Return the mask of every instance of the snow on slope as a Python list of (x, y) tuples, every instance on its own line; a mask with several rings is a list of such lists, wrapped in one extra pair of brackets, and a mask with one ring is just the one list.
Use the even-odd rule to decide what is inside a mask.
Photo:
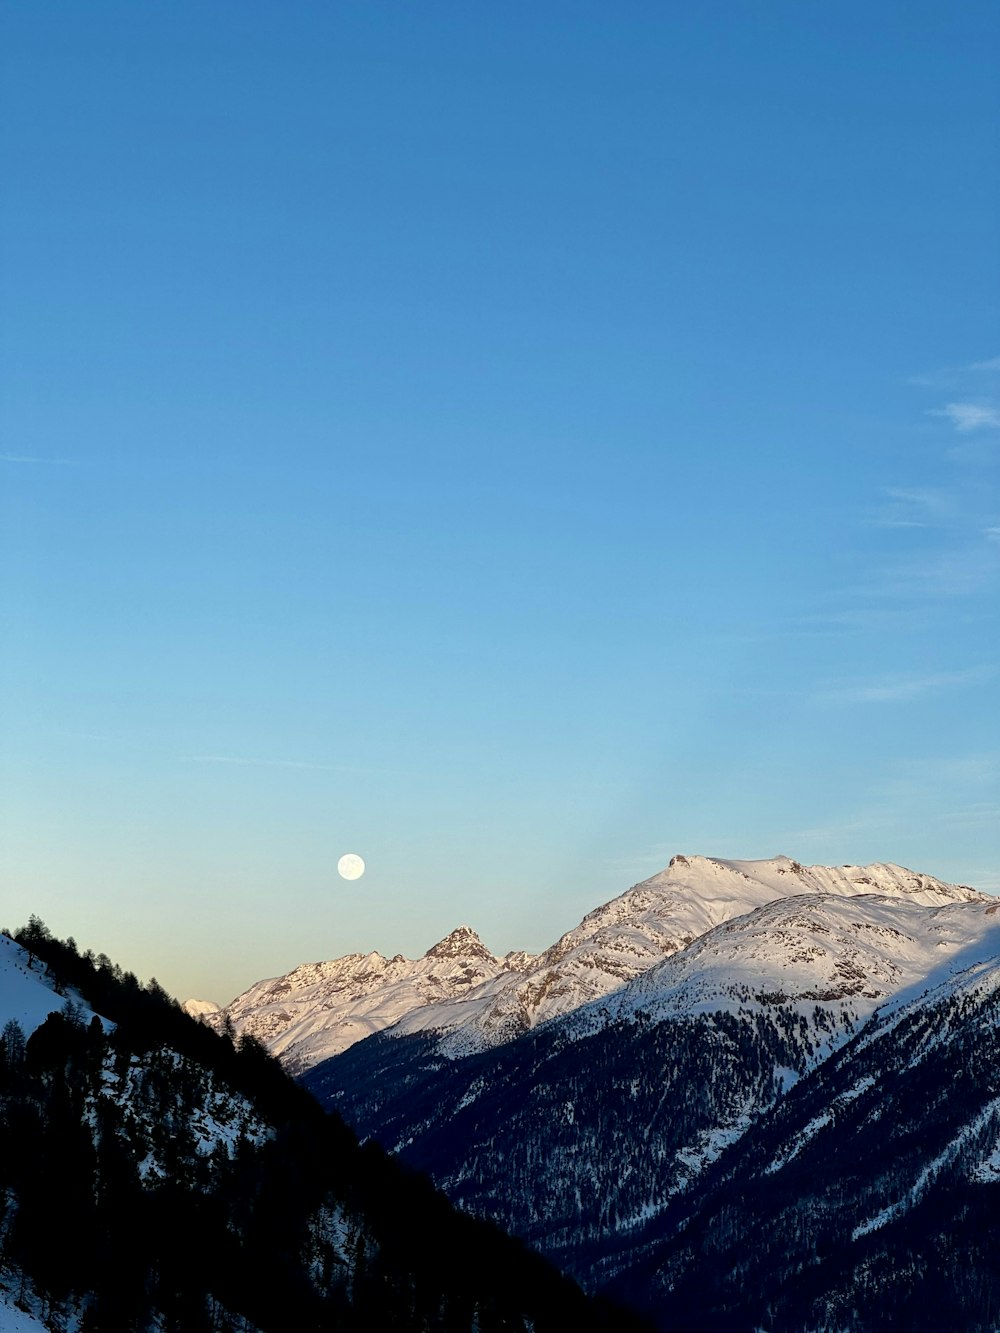
[(470, 926), (461, 926), (415, 961), (398, 955), (388, 960), (379, 953), (353, 954), (332, 961), (303, 965), (287, 975), (257, 983), (220, 1012), (206, 1015), (207, 1022), (220, 1028), (228, 1016), (237, 1034), (248, 1033), (259, 1039), (294, 1074), (348, 1048), (353, 1043), (396, 1022), (402, 1015), (444, 999), (460, 998), (499, 977), (507, 978), (511, 968), (522, 967), (530, 956), (521, 954), (499, 959), (488, 951)]
[(659, 963), (603, 1004), (599, 1015), (592, 1007), (573, 1016), (583, 1027), (636, 1015), (640, 1011), (655, 1020), (686, 1014), (781, 1004), (812, 1013), (817, 1005), (833, 1006), (858, 1023), (894, 997), (926, 993), (976, 963), (994, 959), (1000, 950), (1000, 922), (997, 902), (960, 901), (932, 907), (875, 894), (849, 898), (831, 893), (780, 899), (715, 928), (682, 952)]
[(16, 1305), (14, 1292), (9, 1290), (0, 1290), (0, 1333), (47, 1333), (47, 1325), (33, 1315), (20, 1310)]
[(911, 904), (928, 906), (959, 902), (988, 902), (993, 900), (966, 886), (954, 886), (891, 864), (832, 867), (805, 867), (785, 856), (755, 862), (677, 855), (664, 870), (592, 912), (520, 973), (499, 978), (460, 1001), (425, 1007), (402, 1018), (391, 1031), (400, 1034), (433, 1029), (446, 1033), (439, 1050), (450, 1058), (500, 1044), (545, 1021), (573, 1011), (619, 989), (665, 958), (685, 949), (706, 932), (725, 921), (780, 898), (805, 894), (848, 896), (876, 893)]
[[(63, 1010), (68, 997), (56, 993), (51, 982), (37, 959), (29, 966), (29, 953), (7, 935), (0, 934), (0, 1027), (12, 1018), (19, 1023), (25, 1035), (29, 1036), (51, 1013)], [(73, 997), (75, 1002), (79, 1002), (78, 997)]]
[[(899, 990), (887, 1003), (880, 1005), (850, 1049), (851, 1060), (833, 1076), (832, 1095), (821, 1111), (805, 1123), (792, 1123), (762, 1172), (773, 1175), (795, 1161), (820, 1133), (832, 1125), (845, 1128), (856, 1110), (852, 1103), (869, 1096), (861, 1116), (854, 1115), (855, 1129), (866, 1120), (897, 1118), (878, 1101), (893, 1078), (918, 1069), (936, 1055), (947, 1056), (948, 1048), (958, 1034), (958, 1067), (968, 1064), (969, 1051), (983, 1049), (975, 1027), (997, 1027), (995, 996), (1000, 989), (1000, 903), (989, 906), (969, 905), (935, 911), (930, 934), (937, 934), (946, 956), (914, 983)], [(926, 1194), (938, 1176), (963, 1156), (962, 1173), (970, 1180), (993, 1184), (1000, 1176), (1000, 1097), (982, 1098), (971, 1085), (979, 1071), (969, 1069), (970, 1085), (957, 1097), (944, 1097), (952, 1121), (950, 1137), (929, 1154), (917, 1155), (909, 1179), (904, 1171), (892, 1191), (892, 1201), (866, 1216), (852, 1231), (853, 1241), (908, 1213)], [(877, 1070), (854, 1080), (859, 1066)], [(904, 1112), (919, 1117), (922, 1109), (909, 1105)], [(899, 1154), (888, 1153), (887, 1160), (899, 1162)]]

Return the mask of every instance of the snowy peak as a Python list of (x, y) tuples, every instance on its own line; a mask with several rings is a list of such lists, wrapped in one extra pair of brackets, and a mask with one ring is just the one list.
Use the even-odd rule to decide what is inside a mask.
[(525, 971), (535, 961), (537, 956), (522, 950), (509, 951), (501, 960), (506, 971), (515, 972)]
[(496, 961), (493, 955), (484, 946), (475, 930), (466, 925), (461, 925), (427, 951), (424, 957), (428, 959), (432, 958), (451, 959), (462, 957)]
[(403, 1018), (397, 1028), (400, 1033), (432, 1029), (447, 1033), (440, 1050), (452, 1057), (506, 1042), (538, 1024), (566, 1014), (618, 990), (667, 957), (681, 952), (714, 927), (777, 900), (810, 893), (852, 897), (874, 893), (927, 907), (991, 899), (964, 886), (954, 886), (891, 864), (834, 867), (806, 866), (787, 856), (748, 861), (679, 854), (661, 871), (589, 913), (580, 924), (515, 973), (463, 999), (426, 1007)]
[(810, 892), (869, 893), (906, 897), (928, 906), (949, 902), (985, 900), (989, 897), (965, 885), (954, 885), (892, 863), (874, 863), (863, 866), (846, 864), (834, 867), (817, 865), (807, 866), (785, 855), (759, 860), (739, 860), (699, 856), (675, 855), (665, 870), (645, 883), (649, 885), (682, 883), (704, 897), (721, 884), (738, 885), (740, 881), (772, 891), (774, 897)]
[(459, 999), (499, 976), (510, 974), (507, 964), (490, 953), (470, 926), (460, 926), (414, 961), (398, 954), (389, 959), (377, 952), (347, 955), (333, 960), (302, 965), (285, 975), (257, 983), (221, 1011), (205, 1014), (205, 1020), (219, 1031), (229, 1020), (236, 1034), (249, 1033), (262, 1042), (294, 1074), (345, 1049), (354, 1043), (396, 1022), (404, 1015), (431, 1005)]
[[(789, 1005), (811, 1014), (817, 1004), (835, 1006), (855, 1023), (890, 998), (928, 990), (954, 974), (1000, 954), (1000, 932), (995, 903), (955, 902), (931, 907), (882, 895), (851, 896), (829, 893), (782, 898), (710, 930), (687, 949), (654, 966), (606, 1002), (599, 1019), (634, 1017), (640, 1009), (647, 1017), (664, 1018), (706, 1010), (739, 1012), (753, 1006)], [(586, 1010), (574, 1017), (585, 1023)]]

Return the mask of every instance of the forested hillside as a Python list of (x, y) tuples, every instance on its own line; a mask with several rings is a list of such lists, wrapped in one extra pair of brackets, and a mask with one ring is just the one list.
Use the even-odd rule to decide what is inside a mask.
[(362, 1148), (337, 1115), (327, 1115), (252, 1038), (235, 1045), (187, 1016), (154, 982), (145, 987), (105, 958), (79, 954), (72, 941), (60, 942), (36, 919), (16, 935), (18, 969), (54, 991), (58, 1008), (28, 1034), (15, 1018), (7, 1018), (0, 1047), (0, 1104), (3, 1276), (9, 1294), (55, 1329), (79, 1328), (80, 1333), (280, 1333), (327, 1330), (529, 1331), (639, 1328), (626, 1313), (593, 1302), (542, 1260), (494, 1228), (462, 1215), (424, 1178), (401, 1168), (373, 1144)]
[(642, 1236), (642, 1253), (622, 1265), (612, 1289), (658, 1311), (662, 1327), (681, 1333), (704, 1329), (883, 1333), (902, 1329), (994, 1333), (1000, 1322), (1000, 1038), (1000, 967), (977, 966), (928, 995), (886, 1013), (788, 1093), (684, 1198), (678, 1198)]

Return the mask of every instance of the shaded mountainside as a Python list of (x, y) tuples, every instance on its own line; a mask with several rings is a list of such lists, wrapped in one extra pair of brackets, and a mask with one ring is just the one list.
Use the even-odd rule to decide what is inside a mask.
[(607, 1264), (622, 1270), (610, 1289), (660, 1312), (663, 1327), (683, 1331), (706, 1327), (796, 1333), (804, 1329), (870, 1332), (951, 1328), (980, 1333), (1000, 1327), (1000, 1271), (995, 1260), (1000, 1237), (1000, 960), (993, 958), (871, 1021), (862, 1033), (792, 1090), (688, 1195), (647, 1229), (640, 1252), (620, 1253)]
[[(438, 1062), (428, 1037), (414, 1036), (398, 1040), (399, 1055), (388, 1068), (363, 1061), (364, 1043), (338, 1059), (339, 1083), (387, 1090), (368, 1093), (358, 1124), (395, 1148), (406, 1162), (429, 1172), (459, 1205), (508, 1227), (586, 1280), (610, 1238), (634, 1231), (774, 1102), (784, 1082), (803, 1073), (812, 1048), (808, 1026), (795, 1014), (779, 1011), (752, 1024), (728, 1014), (700, 1015), (668, 1024), (612, 1024), (578, 1042), (568, 1043), (553, 1029), (542, 1029), (493, 1052), (475, 1054), (457, 1062)], [(305, 1080), (320, 1097), (331, 1089), (320, 1069)], [(354, 1107), (341, 1086), (338, 1102), (351, 1119)]]
[[(962, 1032), (943, 1018), (937, 1058), (918, 1075), (926, 1086), (917, 1101), (882, 1097), (879, 1068), (891, 1069), (892, 1031), (886, 1027), (886, 1056), (872, 1054), (846, 1090), (826, 1080), (890, 1022), (889, 1014), (916, 1014), (977, 978), (984, 995), (1000, 972), (1000, 904), (984, 895), (932, 893), (928, 907), (917, 897), (818, 893), (780, 899), (718, 926), (606, 997), (494, 1049), (448, 1059), (448, 1044), (430, 1032), (373, 1037), (305, 1075), (304, 1083), (358, 1127), (432, 1175), (454, 1200), (527, 1238), (593, 1290), (610, 1283), (671, 1327), (688, 1299), (691, 1327), (701, 1318), (700, 1291), (705, 1284), (726, 1285), (725, 1273), (753, 1273), (748, 1288), (784, 1290), (799, 1267), (812, 1262), (806, 1249), (771, 1267), (739, 1253), (768, 1251), (756, 1233), (782, 1234), (772, 1217), (752, 1215), (737, 1229), (729, 1184), (710, 1197), (703, 1190), (752, 1150), (763, 1130), (796, 1107), (808, 1107), (806, 1122), (837, 1121), (853, 1102), (872, 1111), (873, 1144), (912, 1132), (895, 1124), (905, 1110), (917, 1134), (923, 1102), (954, 1110), (956, 1136), (965, 1122), (954, 1089), (964, 1087), (968, 1066), (992, 1059), (991, 1017)], [(831, 1195), (865, 1189), (875, 1160), (856, 1172), (854, 1147), (834, 1150), (825, 1166)], [(809, 1166), (782, 1195), (787, 1232), (801, 1239), (811, 1232)], [(674, 1239), (677, 1228), (695, 1228), (702, 1196), (719, 1210), (718, 1228), (690, 1246)], [(720, 1322), (743, 1279), (735, 1277), (713, 1308)], [(824, 1328), (795, 1305), (786, 1328)], [(998, 1143), (986, 1121), (976, 1129), (986, 1159)], [(938, 1174), (929, 1140), (928, 1157), (913, 1156), (912, 1171)], [(765, 1306), (757, 1306), (748, 1327), (772, 1327)], [(911, 1242), (929, 1254), (930, 1237)], [(858, 1292), (845, 1278), (846, 1303)], [(711, 1261), (721, 1266), (709, 1283)]]
[(338, 1116), (325, 1115), (253, 1038), (234, 1044), (184, 1014), (154, 983), (142, 988), (133, 976), (56, 940), (36, 921), (0, 948), (0, 1002), (16, 1008), (0, 1015), (0, 1199), (4, 1300), (19, 1304), (52, 1331), (76, 1321), (81, 1333), (282, 1333), (315, 1330), (510, 1330), (617, 1329), (635, 1326), (624, 1311), (604, 1309), (515, 1240), (458, 1212), (428, 1181), (397, 1165), (373, 1144), (362, 1148)]

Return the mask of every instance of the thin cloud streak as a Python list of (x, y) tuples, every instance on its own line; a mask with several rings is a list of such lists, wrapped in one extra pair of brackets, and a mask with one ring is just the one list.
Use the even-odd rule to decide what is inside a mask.
[(328, 764), (310, 761), (222, 755), (191, 755), (179, 757), (181, 762), (202, 764), (241, 767), (259, 767), (282, 768), (312, 771), (351, 773), (371, 773), (385, 771), (357, 766)]
[(901, 703), (943, 690), (971, 687), (995, 680), (1000, 670), (996, 665), (982, 665), (953, 672), (928, 673), (918, 676), (884, 677), (873, 681), (829, 682), (800, 690), (750, 687), (728, 687), (724, 693), (741, 697), (795, 699), (807, 704), (837, 706), (855, 704)]
[(885, 503), (868, 518), (869, 525), (882, 528), (924, 528), (944, 525), (953, 517), (955, 506), (954, 498), (945, 490), (938, 488), (897, 486), (884, 488)]
[(813, 696), (817, 701), (837, 704), (866, 703), (892, 703), (909, 701), (939, 690), (971, 686), (993, 680), (997, 674), (996, 666), (985, 665), (954, 672), (936, 673), (841, 686), (820, 691)]
[(910, 628), (922, 622), (924, 614), (922, 608), (904, 607), (866, 606), (841, 607), (824, 612), (814, 612), (800, 616), (792, 625), (790, 633), (816, 634), (821, 633), (879, 633)]
[[(787, 831), (783, 836), (792, 844), (814, 844), (821, 855), (829, 855), (822, 849), (831, 844), (842, 848), (860, 839), (868, 841), (909, 835), (914, 826), (940, 829), (950, 837), (966, 837), (974, 831), (996, 829), (1000, 810), (996, 800), (997, 779), (1000, 774), (1000, 755), (988, 753), (959, 756), (929, 756), (897, 763), (885, 777), (861, 792), (858, 807), (826, 823)], [(994, 868), (984, 874), (983, 869), (968, 864), (957, 866), (945, 877), (989, 890), (1000, 887)]]
[(982, 429), (1000, 429), (1000, 410), (993, 406), (970, 402), (950, 402), (940, 409), (930, 409), (929, 415), (946, 418), (950, 420), (957, 431), (963, 434)]
[(871, 570), (869, 582), (841, 589), (840, 595), (847, 598), (884, 599), (924, 602), (928, 600), (967, 598), (992, 590), (1000, 573), (1000, 545), (991, 527), (982, 528), (977, 525), (975, 537), (935, 552), (923, 552), (886, 561)]
[(16, 464), (37, 465), (66, 466), (76, 465), (77, 460), (65, 458), (55, 458), (25, 455), (10, 454), (2, 453), (0, 457), (0, 462)]
[(1000, 371), (1000, 357), (994, 357), (958, 366), (946, 367), (940, 370), (906, 377), (906, 383), (919, 387), (940, 389), (957, 387), (967, 376)]
[(924, 487), (888, 487), (885, 492), (891, 500), (936, 512), (947, 511), (952, 507), (950, 498), (944, 490), (938, 488)]

